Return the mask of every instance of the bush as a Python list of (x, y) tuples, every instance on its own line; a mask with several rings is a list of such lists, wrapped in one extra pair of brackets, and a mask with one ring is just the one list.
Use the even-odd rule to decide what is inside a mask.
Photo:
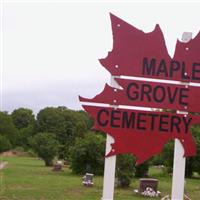
[(35, 134), (34, 129), (34, 127), (33, 126), (29, 126), (25, 128), (21, 128), (18, 132), (17, 138), (16, 145), (19, 146), (23, 147), (25, 151), (26, 149), (26, 151), (31, 148), (30, 147), (29, 141), (31, 137)]
[(12, 147), (12, 146), (9, 140), (4, 136), (0, 135), (0, 152), (3, 152), (11, 149)]
[(147, 161), (141, 164), (136, 166), (135, 169), (136, 170), (135, 173), (135, 177), (147, 177), (148, 175), (149, 166), (149, 162)]
[[(191, 132), (195, 140), (197, 147), (197, 155), (192, 157), (187, 157), (186, 159), (185, 176), (185, 177), (189, 178), (192, 177), (194, 171), (199, 172), (200, 172), (200, 128), (198, 125), (191, 128)], [(170, 141), (167, 145), (166, 143), (164, 150), (162, 154), (163, 155), (164, 165), (165, 163), (167, 173), (171, 173), (173, 172), (173, 168), (174, 150), (174, 141)]]
[(117, 185), (120, 187), (128, 187), (130, 184), (133, 177), (134, 171), (135, 167), (134, 169), (135, 162), (133, 156), (129, 154), (125, 154), (121, 155), (117, 155), (116, 169)]
[(190, 157), (189, 156), (186, 160), (186, 168), (185, 175), (187, 178), (191, 178), (193, 176), (193, 172), (196, 172), (200, 174), (200, 125), (196, 125), (191, 128), (191, 132), (195, 141), (197, 148), (197, 152), (196, 156)]
[(150, 165), (164, 165), (164, 162), (162, 154), (157, 154), (159, 155), (155, 155), (152, 159), (151, 158)]
[(173, 140), (169, 142), (164, 146), (164, 149), (162, 153), (162, 155), (165, 167), (166, 167), (166, 171), (168, 174), (173, 172), (173, 167), (174, 151), (174, 140)]
[(46, 166), (52, 166), (53, 164), (53, 160), (56, 155), (57, 155), (58, 149), (58, 143), (53, 134), (45, 132), (46, 133), (39, 133), (34, 136), (31, 141), (32, 147), (34, 151), (35, 151), (38, 156), (44, 160)]
[(105, 148), (105, 139), (100, 135), (98, 135), (93, 132), (88, 132), (85, 137), (86, 138), (77, 138), (77, 139), (74, 146), (70, 148), (70, 158), (71, 168), (74, 173), (79, 174), (85, 174), (86, 172), (91, 173), (98, 175), (102, 175), (103, 173), (104, 162)]
[(4, 112), (0, 112), (0, 134), (1, 136), (5, 136), (9, 142), (12, 146), (13, 147), (17, 146), (16, 145), (17, 138), (18, 132), (18, 131), (14, 125), (12, 120), (11, 116)]
[(27, 108), (20, 108), (16, 109), (12, 112), (11, 116), (14, 124), (16, 128), (20, 129), (25, 128), (26, 128), (31, 125), (32, 127), (35, 123), (35, 117), (32, 110), (31, 110)]

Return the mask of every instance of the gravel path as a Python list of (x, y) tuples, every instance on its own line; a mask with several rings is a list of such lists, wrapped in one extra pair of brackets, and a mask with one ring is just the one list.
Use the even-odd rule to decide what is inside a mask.
[(4, 168), (8, 163), (6, 162), (0, 162), (0, 170)]

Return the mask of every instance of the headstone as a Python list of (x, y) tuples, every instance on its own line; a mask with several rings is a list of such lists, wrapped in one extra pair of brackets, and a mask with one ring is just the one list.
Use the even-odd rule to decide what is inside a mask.
[(54, 166), (53, 171), (61, 171), (62, 169), (62, 164), (63, 166), (62, 161), (57, 161), (55, 165)]
[(148, 188), (152, 188), (155, 192), (157, 192), (158, 184), (158, 180), (156, 179), (146, 178), (142, 178), (141, 180), (140, 178), (139, 189), (139, 193), (141, 193), (145, 191), (147, 187)]
[(93, 177), (94, 175), (89, 173), (85, 173), (87, 174), (83, 177), (83, 182), (82, 180), (83, 185), (88, 186), (93, 186), (94, 182), (93, 184)]

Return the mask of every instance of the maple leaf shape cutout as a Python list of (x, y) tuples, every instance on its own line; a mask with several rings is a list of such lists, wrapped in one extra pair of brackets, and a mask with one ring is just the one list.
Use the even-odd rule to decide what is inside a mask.
[(83, 105), (83, 107), (95, 120), (94, 128), (110, 135), (114, 138), (111, 151), (105, 156), (110, 156), (125, 153), (132, 153), (136, 158), (136, 163), (139, 164), (145, 161), (154, 155), (160, 153), (165, 145), (168, 141), (176, 138), (180, 140), (184, 148), (185, 152), (184, 156), (192, 156), (196, 154), (196, 146), (190, 131), (191, 126), (200, 122), (200, 117), (197, 115), (187, 115), (177, 114), (173, 112), (158, 112), (147, 110), (130, 109), (128, 106), (135, 106), (166, 109), (171, 111), (178, 110), (193, 112), (200, 112), (200, 106), (196, 103), (200, 96), (198, 87), (193, 86), (167, 83), (155, 81), (133, 80), (132, 77), (141, 77), (172, 80), (188, 82), (200, 82), (200, 34), (188, 43), (184, 43), (177, 41), (176, 51), (173, 59), (171, 59), (168, 53), (163, 35), (158, 24), (153, 31), (147, 34), (139, 30), (115, 16), (111, 14), (111, 18), (113, 34), (113, 49), (105, 59), (100, 59), (100, 63), (114, 76), (123, 76), (126, 78), (120, 77), (114, 79), (121, 87), (121, 89), (112, 87), (106, 84), (104, 90), (98, 95), (92, 99), (79, 97), (81, 102), (102, 103), (106, 106)]

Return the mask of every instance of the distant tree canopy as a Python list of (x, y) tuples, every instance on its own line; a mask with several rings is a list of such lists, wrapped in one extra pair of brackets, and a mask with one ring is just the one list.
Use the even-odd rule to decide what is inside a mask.
[(16, 109), (12, 112), (11, 116), (13, 120), (13, 122), (16, 128), (20, 129), (23, 128), (27, 128), (29, 126), (33, 126), (35, 122), (35, 118), (32, 110), (25, 108), (18, 108), (20, 109)]
[[(6, 151), (18, 147), (23, 147), (24, 151), (34, 150), (45, 162), (48, 165), (52, 164), (52, 161), (55, 156), (59, 159), (64, 159), (70, 162), (74, 173), (84, 173), (90, 171), (96, 174), (103, 174), (103, 167), (105, 147), (105, 134), (99, 131), (91, 131), (93, 126), (93, 121), (85, 111), (77, 111), (71, 110), (63, 106), (58, 107), (46, 107), (40, 110), (35, 118), (32, 110), (27, 108), (20, 108), (16, 109), (10, 114), (4, 112), (0, 112), (0, 152)], [(174, 141), (170, 141), (164, 148), (162, 153), (154, 157), (149, 161), (142, 164), (134, 168), (134, 173), (136, 177), (142, 177), (147, 176), (149, 165), (164, 165), (167, 172), (171, 174), (173, 165)], [(123, 156), (118, 156), (117, 167), (116, 173), (119, 181), (119, 185), (124, 186), (128, 186), (130, 182), (129, 176), (132, 176), (133, 172), (132, 167), (132, 159), (130, 155), (125, 155)], [(192, 177), (195, 171), (200, 174), (200, 125), (197, 125), (191, 128), (191, 132), (196, 141), (197, 149), (197, 156), (187, 158), (186, 165), (186, 177)], [(122, 171), (126, 168), (126, 174)]]
[(87, 124), (88, 118), (87, 120), (84, 113), (78, 112), (70, 110), (64, 107), (52, 108), (54, 107), (48, 107), (43, 109), (38, 113), (37, 117), (37, 121), (38, 131), (46, 131), (54, 133), (58, 135), (62, 135), (63, 136), (68, 130), (68, 135), (70, 130), (72, 132), (78, 136), (83, 136), (85, 130), (86, 132), (87, 128)]
[(2, 112), (0, 112), (0, 135), (6, 137), (4, 138), (8, 138), (7, 139), (13, 148), (16, 144), (17, 137), (18, 135), (18, 131), (14, 124), (13, 123), (11, 116), (6, 113)]
[(90, 121), (87, 116), (87, 115), (82, 112), (79, 112), (67, 109), (66, 107), (60, 107), (56, 108), (50, 107), (48, 107), (43, 109), (38, 113), (37, 118), (37, 123), (38, 131), (41, 132), (47, 132), (55, 134), (57, 141), (58, 139), (59, 145), (59, 157), (62, 158), (68, 158), (69, 154), (69, 147), (73, 145), (77, 137), (84, 137), (84, 135), (90, 125), (89, 126)]
[(80, 114), (79, 117), (81, 115), (82, 116), (82, 120), (84, 121), (87, 126), (88, 131), (89, 130), (93, 127), (94, 121), (90, 116), (89, 118), (89, 116), (85, 111), (81, 110), (77, 112)]
[(0, 153), (11, 149), (12, 147), (12, 146), (9, 140), (6, 136), (2, 135), (0, 135)]
[(26, 149), (30, 148), (29, 139), (32, 136), (36, 133), (36, 122), (35, 117), (32, 110), (31, 110), (27, 108), (18, 108), (20, 109), (15, 109), (11, 114), (12, 119), (15, 126), (18, 130), (18, 135), (16, 143), (17, 146), (21, 146), (25, 149)]

